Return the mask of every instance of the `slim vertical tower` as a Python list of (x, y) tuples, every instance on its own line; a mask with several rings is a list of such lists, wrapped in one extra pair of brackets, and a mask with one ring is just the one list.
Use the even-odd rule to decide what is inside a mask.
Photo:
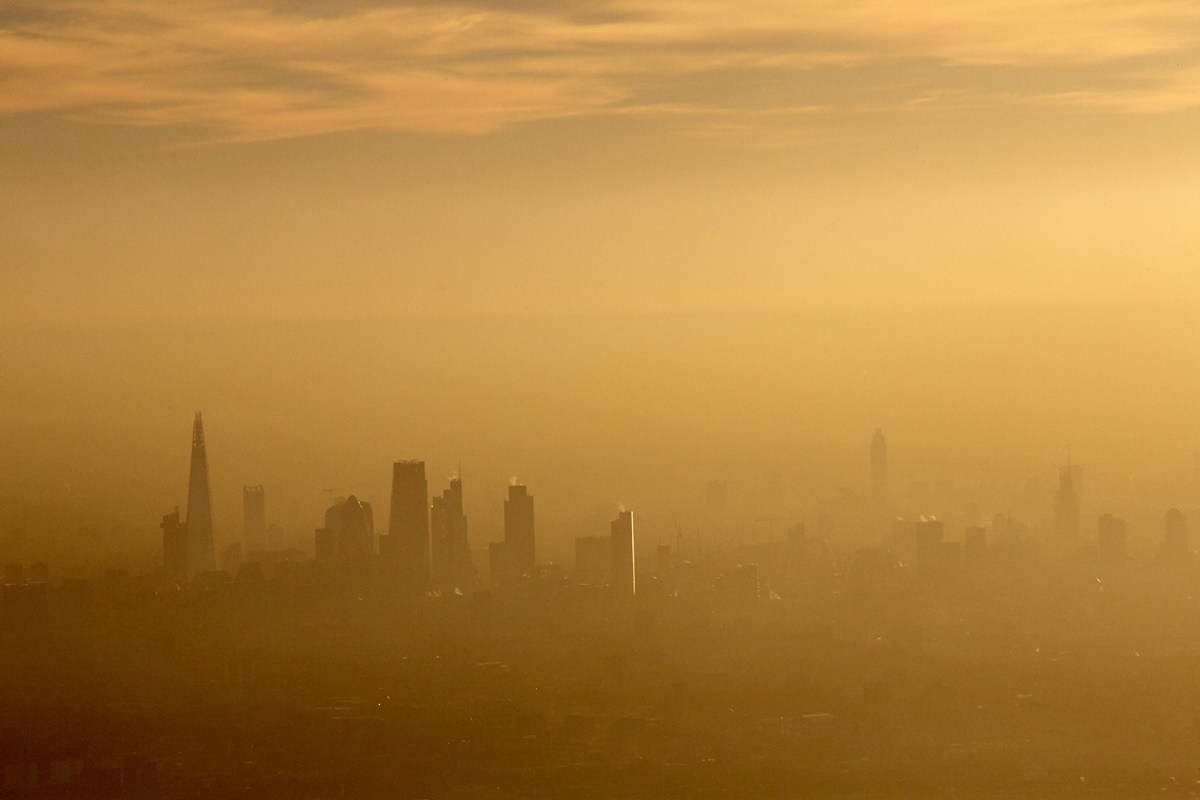
[(266, 526), (265, 499), (263, 486), (243, 486), (243, 497), (244, 545), (247, 553), (259, 552), (267, 550), (266, 541)]
[(187, 561), (188, 536), (186, 523), (181, 522), (177, 506), (172, 514), (164, 516), (160, 527), (163, 534), (163, 564), (165, 581), (172, 583), (181, 583), (186, 582), (188, 576)]
[(871, 446), (871, 494), (873, 503), (878, 510), (885, 510), (887, 505), (888, 485), (888, 458), (886, 441), (880, 428), (875, 430)]
[(456, 589), (464, 591), (470, 588), (472, 575), (471, 560), (467, 534), (467, 520), (463, 511), (462, 478), (453, 478), (450, 483), (450, 487), (432, 501), (431, 511), (432, 577), (434, 588), (445, 594), (453, 593)]
[(1061, 552), (1074, 552), (1078, 545), (1080, 522), (1080, 503), (1075, 481), (1075, 472), (1069, 463), (1066, 467), (1060, 468), (1059, 485), (1055, 500), (1055, 530), (1056, 538), (1055, 545)]
[(410, 592), (425, 592), (430, 586), (430, 541), (428, 493), (424, 461), (396, 461), (393, 466), (393, 475), (388, 539), (380, 543), (381, 555), (395, 571), (403, 589)]
[(524, 574), (535, 566), (534, 501), (524, 485), (514, 484), (509, 486), (508, 497), (504, 503), (504, 537), (512, 568), (518, 576)]
[(216, 570), (211, 504), (204, 432), (201, 414), (197, 412), (194, 420), (191, 455), (187, 515), (187, 576), (189, 580), (199, 573)]
[(631, 511), (621, 511), (616, 519), (610, 523), (610, 536), (612, 556), (612, 584), (616, 593), (620, 595), (632, 595), (636, 593), (635, 564), (635, 548), (633, 518)]

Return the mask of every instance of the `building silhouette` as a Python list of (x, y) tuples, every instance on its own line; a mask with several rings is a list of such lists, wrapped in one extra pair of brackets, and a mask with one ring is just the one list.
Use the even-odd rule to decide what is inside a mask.
[(472, 569), (467, 530), (467, 519), (463, 510), (463, 494), (461, 476), (450, 480), (450, 487), (432, 501), (430, 515), (432, 584), (434, 589), (444, 594), (453, 593), (456, 589), (462, 591), (469, 589), (472, 581)]
[(325, 527), (316, 530), (316, 558), (320, 561), (331, 561), (335, 560), (365, 562), (369, 561), (374, 552), (374, 529), (373, 512), (369, 503), (362, 502), (352, 495), (348, 498), (339, 500), (325, 512)]
[(181, 521), (177, 507), (174, 512), (164, 516), (161, 523), (163, 547), (163, 559), (164, 581), (174, 583), (186, 582), (188, 575), (187, 563), (188, 553), (188, 535), (186, 523)]
[(243, 542), (247, 553), (267, 550), (266, 537), (266, 530), (265, 497), (262, 485), (252, 486), (245, 485), (243, 489)]
[(192, 442), (187, 513), (187, 552), (186, 573), (189, 581), (199, 573), (215, 571), (216, 566), (211, 504), (204, 429), (201, 414), (197, 412), (194, 420)]
[(1074, 551), (1078, 545), (1080, 522), (1080, 502), (1075, 480), (1078, 473), (1070, 464), (1059, 469), (1059, 484), (1055, 499), (1055, 547), (1065, 552)]
[(393, 572), (402, 588), (410, 592), (426, 592), (430, 586), (430, 545), (428, 493), (424, 461), (396, 461), (393, 465), (393, 476), (388, 534), (380, 539), (380, 554), (385, 566)]
[(504, 539), (512, 569), (519, 575), (529, 572), (536, 564), (534, 517), (534, 498), (528, 494), (527, 487), (520, 484), (509, 485), (508, 496), (504, 503)]
[(616, 520), (611, 521), (610, 528), (611, 556), (612, 560), (611, 580), (615, 591), (623, 595), (633, 595), (636, 591), (635, 560), (635, 545), (633, 515), (631, 511), (621, 511)]
[(872, 501), (877, 510), (886, 510), (888, 493), (888, 458), (886, 441), (880, 428), (875, 430), (871, 445), (871, 493)]
[(1175, 562), (1183, 561), (1190, 556), (1189, 546), (1188, 523), (1187, 518), (1178, 508), (1171, 508), (1164, 515), (1164, 537), (1161, 550), (1161, 555), (1164, 560)]

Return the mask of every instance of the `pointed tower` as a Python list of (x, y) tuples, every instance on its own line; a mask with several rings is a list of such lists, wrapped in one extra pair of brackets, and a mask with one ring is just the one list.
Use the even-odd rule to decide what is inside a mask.
[(888, 494), (888, 455), (886, 441), (880, 428), (875, 430), (871, 445), (871, 488), (872, 500), (878, 511), (886, 511)]
[(201, 413), (197, 412), (194, 423), (193, 430), (187, 511), (187, 576), (190, 581), (198, 573), (216, 570), (209, 484), (204, 434)]

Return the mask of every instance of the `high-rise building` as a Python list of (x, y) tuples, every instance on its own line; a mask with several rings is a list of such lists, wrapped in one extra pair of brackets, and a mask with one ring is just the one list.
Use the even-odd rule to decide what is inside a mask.
[(519, 575), (529, 572), (535, 565), (534, 498), (528, 494), (526, 486), (519, 484), (509, 485), (508, 496), (504, 503), (504, 539), (507, 546), (512, 569)]
[(1126, 524), (1124, 519), (1116, 517), (1110, 514), (1105, 514), (1100, 517), (1098, 527), (1098, 545), (1097, 552), (1101, 560), (1113, 562), (1124, 560), (1126, 553)]
[(875, 430), (871, 445), (871, 492), (872, 502), (878, 510), (885, 510), (887, 506), (888, 484), (888, 465), (887, 444), (880, 428)]
[(1060, 551), (1071, 552), (1077, 549), (1080, 523), (1080, 507), (1079, 498), (1075, 485), (1076, 470), (1069, 465), (1060, 469), (1059, 484), (1055, 500), (1055, 522), (1056, 546)]
[(461, 476), (450, 481), (450, 487), (432, 501), (430, 516), (432, 581), (434, 588), (444, 594), (469, 590), (472, 580), (472, 569), (467, 530), (467, 520), (463, 510), (463, 496)]
[(430, 547), (428, 491), (424, 461), (396, 461), (393, 466), (393, 476), (388, 534), (380, 539), (380, 558), (396, 575), (402, 588), (410, 592), (426, 592), (430, 585)]
[(266, 520), (264, 491), (262, 485), (252, 486), (243, 486), (243, 542), (247, 553), (264, 551), (268, 549), (266, 543)]
[(635, 559), (635, 545), (633, 516), (631, 511), (621, 511), (616, 519), (610, 523), (610, 535), (612, 559), (612, 584), (617, 594), (632, 595), (636, 593)]
[(205, 439), (201, 413), (197, 412), (194, 420), (191, 455), (187, 515), (187, 578), (190, 580), (200, 573), (216, 571), (216, 565)]
[(1177, 562), (1189, 558), (1189, 548), (1188, 519), (1178, 508), (1172, 508), (1165, 513), (1164, 522), (1164, 537), (1161, 550), (1162, 557), (1166, 560)]
[(186, 522), (181, 522), (178, 507), (174, 512), (164, 516), (161, 525), (163, 540), (163, 556), (164, 578), (167, 582), (176, 583), (186, 582), (188, 575), (187, 563), (188, 553), (188, 535)]
[(325, 561), (335, 560), (365, 562), (370, 559), (374, 551), (374, 533), (373, 512), (370, 504), (360, 501), (352, 495), (348, 498), (339, 500), (325, 512), (325, 527), (316, 531), (316, 558)]

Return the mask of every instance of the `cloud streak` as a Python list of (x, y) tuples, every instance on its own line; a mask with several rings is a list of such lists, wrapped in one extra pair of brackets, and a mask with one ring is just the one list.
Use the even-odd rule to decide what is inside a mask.
[[(648, 0), (639, 3), (574, 0), (555, 5), (411, 2), (285, 10), (263, 2), (224, 0), (179, 4), (130, 0), (50, 1), (0, 12), (0, 115), (47, 111), (78, 120), (122, 125), (179, 127), (207, 140), (261, 140), (376, 128), (435, 135), (476, 135), (531, 121), (611, 114), (662, 115), (699, 136), (741, 135), (765, 125), (771, 136), (785, 143), (828, 114), (938, 105), (942, 100), (1001, 102), (986, 80), (945, 91), (936, 69), (909, 83), (888, 76), (913, 63), (988, 71), (1019, 68), (1028, 74), (1076, 76), (1077, 83), (1046, 92), (1035, 86), (1003, 94), (1003, 100), (1128, 112), (1163, 112), (1200, 106), (1200, 10), (1193, 2), (1090, 0), (936, 0), (920, 3), (834, 0)], [(767, 75), (760, 92), (749, 89)]]

